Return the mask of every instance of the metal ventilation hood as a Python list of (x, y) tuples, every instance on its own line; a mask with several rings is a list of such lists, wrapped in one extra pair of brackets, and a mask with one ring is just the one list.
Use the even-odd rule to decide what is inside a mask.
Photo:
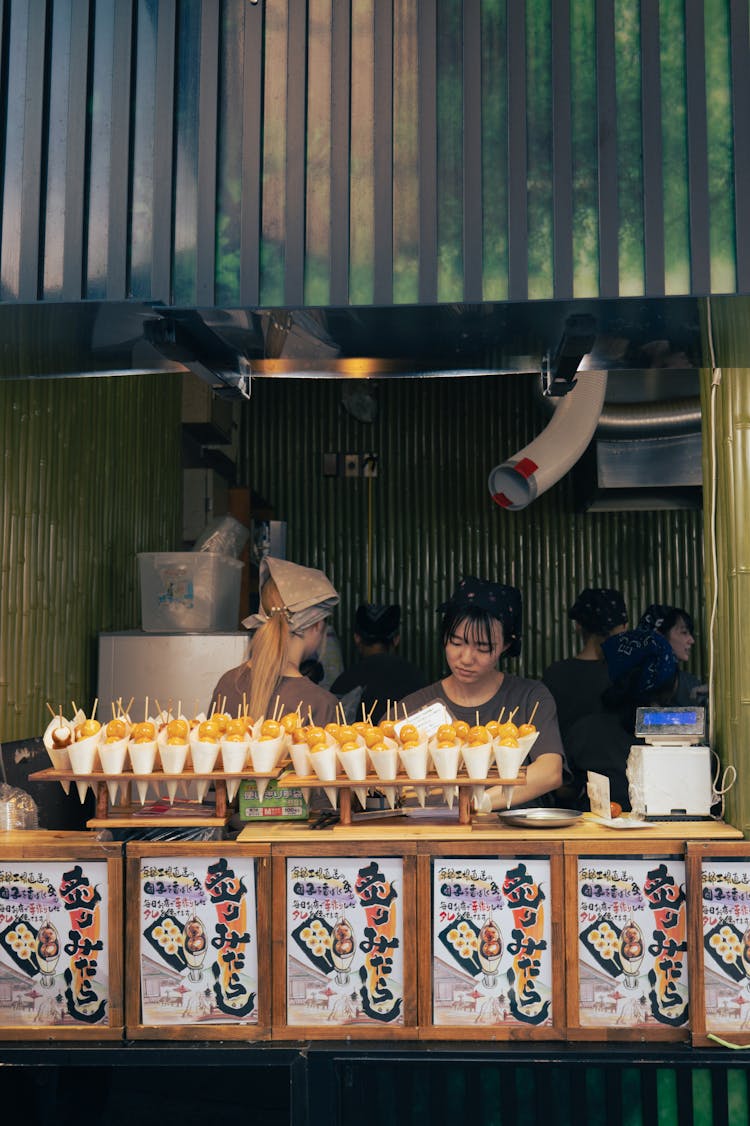
[(697, 298), (627, 298), (613, 300), (543, 301), (425, 306), (231, 309), (171, 307), (141, 302), (49, 302), (0, 306), (0, 378), (42, 378), (192, 370), (225, 397), (247, 397), (254, 378), (339, 378), (448, 377), (540, 372), (559, 347), (571, 319), (588, 318), (593, 326), (593, 343), (582, 357), (581, 370), (697, 372), (702, 351)]

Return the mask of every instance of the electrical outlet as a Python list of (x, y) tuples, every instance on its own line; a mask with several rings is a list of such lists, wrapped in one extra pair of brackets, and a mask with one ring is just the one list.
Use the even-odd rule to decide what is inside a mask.
[(360, 476), (360, 454), (356, 453), (348, 453), (344, 455), (344, 476), (350, 478)]

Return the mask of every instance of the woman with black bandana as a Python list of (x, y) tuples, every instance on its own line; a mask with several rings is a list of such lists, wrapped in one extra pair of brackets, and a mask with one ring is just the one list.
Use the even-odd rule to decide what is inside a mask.
[[(430, 703), (440, 701), (455, 720), (463, 720), (472, 725), (498, 719), (501, 712), (505, 721), (513, 713), (518, 724), (526, 722), (532, 717), (539, 734), (530, 752), (525, 784), (513, 789), (512, 802), (513, 806), (529, 806), (560, 786), (563, 774), (564, 752), (560, 738), (554, 701), (548, 691), (540, 682), (515, 676), (500, 670), (497, 664), (501, 657), (518, 656), (521, 648), (521, 594), (516, 588), (471, 577), (463, 579), (450, 599), (439, 607), (443, 614), (441, 637), (449, 672), (443, 679), (406, 697), (402, 703), (407, 713), (412, 714)], [(501, 786), (486, 789), (482, 811), (500, 807), (507, 799)]]
[(574, 622), (583, 644), (579, 653), (573, 657), (554, 662), (545, 670), (542, 679), (554, 698), (557, 708), (560, 731), (564, 742), (570, 726), (583, 716), (602, 711), (601, 695), (610, 684), (607, 666), (602, 651), (602, 644), (607, 638), (623, 632), (627, 628), (628, 612), (622, 595), (618, 590), (609, 588), (587, 588), (582, 590), (568, 612), (569, 618)]

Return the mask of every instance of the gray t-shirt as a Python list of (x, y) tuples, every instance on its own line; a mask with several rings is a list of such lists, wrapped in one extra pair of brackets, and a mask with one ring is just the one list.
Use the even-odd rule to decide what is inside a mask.
[(517, 708), (513, 721), (517, 725), (528, 722), (537, 703), (537, 707), (532, 721), (540, 733), (529, 753), (529, 759), (533, 761), (543, 754), (549, 753), (560, 754), (565, 765), (565, 755), (558, 727), (556, 710), (554, 700), (547, 688), (538, 681), (519, 677), (506, 673), (498, 691), (488, 700), (479, 706), (464, 707), (450, 700), (445, 693), (441, 680), (404, 698), (400, 706), (401, 712), (405, 708), (409, 715), (437, 700), (443, 703), (454, 719), (463, 720), (473, 725), (478, 722), (484, 724), (491, 720), (496, 720), (503, 708), (502, 721), (507, 721), (511, 712)]
[[(269, 717), (273, 714), (277, 695), (278, 699), (277, 710), (279, 714), (295, 711), (299, 707), (303, 722), (307, 723), (310, 713), (315, 724), (321, 727), (336, 720), (337, 698), (305, 676), (299, 677), (282, 677), (269, 704)], [(218, 710), (222, 710), (233, 716), (238, 715), (243, 706), (243, 697), (245, 702), (250, 699), (251, 671), (247, 661), (223, 674), (213, 691), (212, 700)]]

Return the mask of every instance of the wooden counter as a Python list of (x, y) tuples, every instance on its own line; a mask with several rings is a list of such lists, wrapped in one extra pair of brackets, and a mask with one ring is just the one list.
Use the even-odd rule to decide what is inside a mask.
[(356, 841), (369, 843), (407, 841), (444, 841), (473, 843), (495, 841), (507, 843), (531, 841), (542, 842), (590, 842), (616, 848), (627, 842), (670, 841), (740, 841), (744, 839), (741, 831), (723, 822), (713, 820), (652, 822), (648, 829), (617, 830), (599, 823), (585, 813), (577, 823), (565, 828), (524, 829), (505, 826), (493, 815), (474, 816), (471, 825), (460, 825), (454, 817), (419, 812), (315, 829), (312, 822), (298, 822), (286, 821), (249, 823), (238, 833), (237, 842), (278, 844), (285, 843), (320, 845), (325, 842)]

